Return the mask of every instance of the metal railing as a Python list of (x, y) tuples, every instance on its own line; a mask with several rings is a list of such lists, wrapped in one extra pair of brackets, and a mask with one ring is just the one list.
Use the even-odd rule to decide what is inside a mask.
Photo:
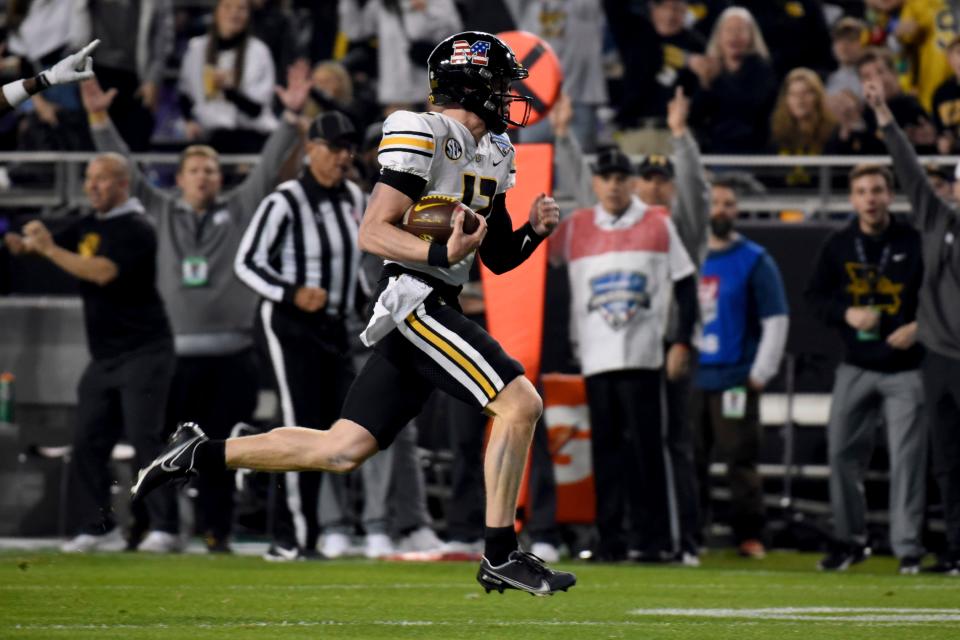
[[(813, 219), (851, 211), (846, 192), (836, 187), (854, 165), (865, 163), (890, 165), (890, 156), (825, 156), (705, 155), (703, 159), (704, 165), (715, 174), (741, 172), (757, 178), (767, 188), (764, 193), (743, 195), (740, 200), (740, 211), (749, 216), (762, 213), (797, 212), (805, 219)], [(5, 190), (0, 190), (0, 210), (29, 209), (47, 212), (84, 203), (82, 184), (84, 165), (97, 154), (89, 152), (0, 152), (0, 166), (10, 170), (17, 165), (46, 165), (52, 169), (52, 180), (35, 187), (20, 187), (15, 183)], [(178, 164), (179, 153), (143, 153), (132, 156), (143, 167), (169, 167)], [(804, 187), (777, 186), (777, 181), (798, 167), (811, 173), (811, 184)], [(259, 161), (260, 155), (221, 156), (221, 163), (226, 167), (254, 164)], [(960, 161), (960, 156), (923, 156), (920, 162), (952, 168)], [(908, 207), (905, 197), (898, 194), (893, 207), (893, 211), (906, 211)], [(583, 162), (590, 163), (594, 157), (586, 155)], [(641, 156), (634, 156), (633, 161), (639, 161)]]
[[(52, 184), (44, 184), (38, 187), (19, 187), (15, 183), (5, 190), (0, 190), (0, 209), (28, 209), (50, 211), (85, 203), (82, 189), (83, 173), (88, 162), (99, 154), (94, 152), (2, 152), (0, 156), (0, 165), (9, 171), (17, 165), (45, 165), (52, 168)], [(180, 157), (179, 153), (144, 153), (131, 155), (141, 167), (160, 166), (177, 166)], [(220, 156), (220, 164), (226, 167), (255, 164), (261, 158), (258, 154)]]

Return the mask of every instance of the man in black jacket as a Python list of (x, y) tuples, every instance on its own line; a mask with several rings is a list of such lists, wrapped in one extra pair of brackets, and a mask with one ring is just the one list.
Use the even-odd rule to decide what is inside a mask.
[(922, 352), (916, 343), (918, 294), (923, 268), (919, 234), (907, 224), (892, 217), (888, 211), (893, 198), (893, 177), (887, 168), (875, 165), (859, 165), (850, 173), (850, 199), (857, 215), (848, 226), (830, 235), (821, 250), (805, 295), (814, 312), (826, 324), (837, 328), (846, 346), (845, 358), (836, 371), (828, 429), (831, 502), (837, 546), (818, 564), (821, 570), (842, 571), (868, 557), (865, 498), (863, 488), (864, 465), (870, 456), (878, 414), (885, 420), (890, 461), (890, 539), (903, 575), (917, 573), (922, 555), (921, 528), (925, 501), (926, 431), (920, 416), (923, 396), (919, 370)]

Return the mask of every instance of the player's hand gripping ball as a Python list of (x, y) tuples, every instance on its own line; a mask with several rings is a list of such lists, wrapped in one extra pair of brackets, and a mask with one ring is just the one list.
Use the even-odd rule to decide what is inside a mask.
[(413, 204), (405, 213), (401, 221), (400, 228), (426, 241), (445, 245), (453, 231), (455, 213), (460, 209), (464, 209), (463, 231), (466, 235), (473, 234), (479, 227), (478, 215), (454, 198), (440, 195), (428, 195)]

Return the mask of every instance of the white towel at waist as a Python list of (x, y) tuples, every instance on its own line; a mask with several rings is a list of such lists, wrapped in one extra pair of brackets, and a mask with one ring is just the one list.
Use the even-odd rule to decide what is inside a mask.
[(388, 284), (376, 302), (372, 317), (360, 337), (364, 345), (371, 347), (404, 321), (430, 294), (434, 290), (431, 286), (418, 279), (406, 274), (389, 278)]

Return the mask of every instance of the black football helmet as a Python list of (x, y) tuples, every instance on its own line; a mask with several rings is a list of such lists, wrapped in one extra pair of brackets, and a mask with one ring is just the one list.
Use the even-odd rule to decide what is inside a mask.
[[(435, 47), (428, 59), (429, 80), (431, 90), (430, 101), (436, 105), (457, 104), (479, 116), (493, 133), (502, 134), (508, 126), (524, 127), (529, 117), (532, 97), (510, 93), (510, 83), (528, 78), (529, 72), (517, 59), (511, 48), (493, 34), (475, 31), (466, 31), (448, 37)], [(522, 118), (518, 121), (510, 120), (510, 107), (515, 102), (522, 102), (525, 106)]]

